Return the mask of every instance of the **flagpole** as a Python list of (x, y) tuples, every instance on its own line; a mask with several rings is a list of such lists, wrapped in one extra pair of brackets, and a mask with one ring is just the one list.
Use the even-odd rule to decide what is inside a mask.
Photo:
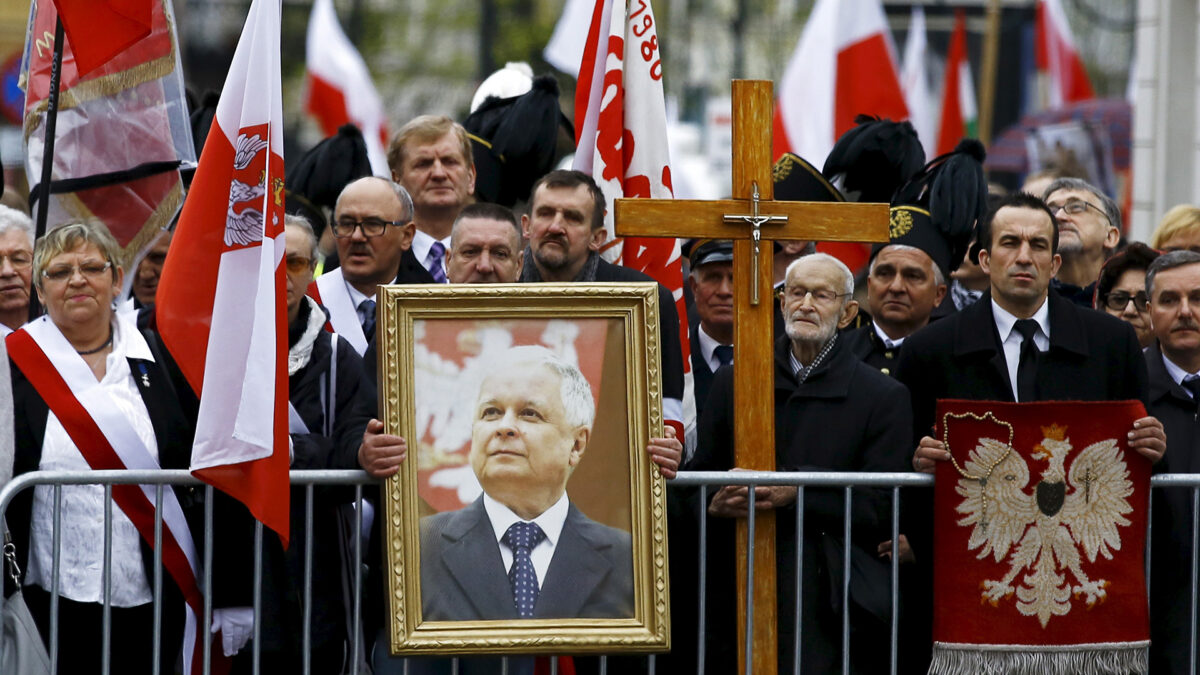
[[(37, 193), (38, 209), (35, 236), (35, 242), (45, 234), (47, 224), (56, 130), (57, 113), (59, 101), (62, 60), (64, 40), (64, 28), (60, 17), (56, 16), (56, 23), (54, 39), (54, 50), (47, 103), (45, 134), (42, 161), (41, 181)], [(30, 294), (29, 315), (31, 320), (42, 314), (40, 304), (35, 294)]]
[(978, 123), (978, 138), (986, 146), (990, 145), (994, 115), (995, 91), (996, 85), (1001, 11), (1000, 0), (990, 0), (987, 9), (987, 18), (981, 68), (982, 77)]

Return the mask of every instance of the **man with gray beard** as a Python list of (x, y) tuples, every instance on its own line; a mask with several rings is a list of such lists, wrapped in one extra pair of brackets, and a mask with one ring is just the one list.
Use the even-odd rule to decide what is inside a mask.
[[(788, 267), (781, 304), (786, 332), (775, 344), (776, 467), (781, 471), (907, 471), (909, 454), (904, 434), (911, 433), (911, 410), (907, 388), (860, 361), (837, 334), (857, 315), (858, 303), (852, 299), (853, 275), (845, 265), (829, 255), (819, 253), (799, 258)], [(841, 610), (830, 599), (840, 597), (842, 560), (843, 503), (841, 489), (805, 489), (802, 608), (802, 667), (804, 672), (835, 672), (840, 668)], [(887, 562), (876, 552), (880, 542), (890, 538), (890, 507), (887, 493), (860, 489), (852, 502), (851, 645), (885, 645), (891, 613)], [(728, 485), (714, 494), (707, 509), (714, 518), (709, 535), (709, 660), (715, 673), (735, 671), (736, 646), (732, 640), (736, 613), (728, 586), (734, 574), (733, 519), (748, 515), (748, 488)], [(757, 487), (756, 509), (777, 511), (780, 668), (790, 673), (794, 638), (796, 530), (794, 526), (797, 491), (795, 487)], [(733, 368), (724, 368), (715, 375), (709, 402), (700, 420), (698, 451), (686, 470), (725, 470), (733, 467)], [(852, 672), (884, 672), (887, 650), (860, 649), (851, 654)]]
[(1096, 280), (1104, 263), (1115, 251), (1120, 239), (1121, 215), (1117, 204), (1097, 187), (1077, 178), (1059, 178), (1050, 183), (1042, 197), (1057, 221), (1059, 230), (1058, 254), (1062, 257), (1062, 263), (1052, 283), (1052, 288), (1061, 295), (1084, 307), (1091, 307)]

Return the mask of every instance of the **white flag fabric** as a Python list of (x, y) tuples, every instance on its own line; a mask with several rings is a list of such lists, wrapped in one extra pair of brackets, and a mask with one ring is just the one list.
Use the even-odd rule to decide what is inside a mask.
[(1035, 59), (1038, 69), (1048, 80), (1048, 107), (1053, 108), (1069, 103), (1096, 98), (1085, 67), (1077, 49), (1061, 0), (1039, 0), (1036, 9), (1035, 34)]
[(901, 75), (901, 84), (909, 114), (910, 121), (915, 129), (928, 157), (934, 157), (935, 125), (931, 94), (925, 67), (926, 55), (928, 47), (927, 40), (925, 15), (922, 7), (918, 5), (912, 8), (910, 24), (904, 50)]
[(284, 252), (283, 203), (283, 125), (281, 88), (279, 3), (275, 0), (254, 0), (232, 61), (211, 128), (163, 270), (158, 293), (157, 324), (166, 346), (201, 399), (192, 456), (192, 470), (198, 477), (245, 503), (253, 515), (280, 535), (286, 547), (288, 536), (288, 480), (289, 454), (286, 417), (288, 398), (286, 362), (287, 340), (285, 283), (281, 261)]
[(332, 0), (314, 0), (306, 35), (306, 62), (307, 84), (305, 109), (319, 121), (326, 137), (334, 135), (339, 127), (347, 123), (355, 124), (363, 134), (373, 175), (390, 177), (385, 150), (388, 140), (388, 124), (383, 104), (365, 62), (340, 25)]

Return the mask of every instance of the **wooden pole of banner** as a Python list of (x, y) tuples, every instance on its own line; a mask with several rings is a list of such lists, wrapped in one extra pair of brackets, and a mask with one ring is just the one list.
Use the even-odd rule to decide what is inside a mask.
[[(46, 111), (45, 134), (42, 157), (41, 177), (36, 193), (38, 208), (35, 235), (35, 242), (45, 234), (47, 225), (52, 175), (57, 116), (60, 90), (64, 37), (64, 30), (61, 18), (56, 18), (50, 85)], [(29, 302), (29, 316), (30, 320), (42, 315), (41, 307), (36, 294), (31, 292)]]

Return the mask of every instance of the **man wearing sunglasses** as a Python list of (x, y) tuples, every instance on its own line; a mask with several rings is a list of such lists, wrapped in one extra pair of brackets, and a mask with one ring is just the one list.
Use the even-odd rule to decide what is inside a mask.
[(1104, 263), (1115, 250), (1120, 239), (1121, 215), (1116, 203), (1099, 189), (1083, 180), (1076, 178), (1058, 178), (1047, 187), (1043, 198), (1059, 225), (1059, 253), (1062, 259), (1062, 264), (1051, 286), (1061, 295), (1082, 306), (1091, 307), (1095, 282)]
[(336, 202), (331, 226), (335, 239), (341, 267), (324, 274), (309, 286), (308, 293), (329, 311), (331, 327), (349, 342), (360, 355), (364, 354), (374, 334), (376, 287), (381, 284), (419, 282), (420, 264), (408, 254), (414, 234), (412, 202), (405, 188), (385, 178), (365, 177), (346, 185)]

